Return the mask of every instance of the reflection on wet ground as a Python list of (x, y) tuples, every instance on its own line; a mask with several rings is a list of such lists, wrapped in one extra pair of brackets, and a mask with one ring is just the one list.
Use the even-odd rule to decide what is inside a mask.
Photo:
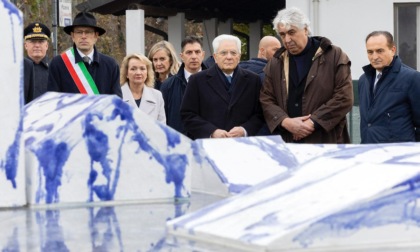
[(165, 239), (166, 235), (165, 226), (166, 221), (201, 208), (222, 198), (201, 194), (193, 194), (191, 200), (178, 203), (145, 203), (107, 206), (73, 207), (37, 208), (28, 208), (6, 209), (0, 211), (1, 230), (0, 235), (0, 251), (103, 251), (178, 251), (176, 238)]

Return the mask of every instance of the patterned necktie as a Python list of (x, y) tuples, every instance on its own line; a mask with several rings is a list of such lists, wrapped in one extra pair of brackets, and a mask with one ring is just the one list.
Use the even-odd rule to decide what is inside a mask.
[(380, 79), (382, 75), (382, 73), (378, 73), (378, 75), (376, 77), (374, 84), (374, 91), (376, 91), (376, 85), (377, 83)]
[(85, 64), (90, 65), (90, 58), (88, 56), (84, 56), (83, 59), (84, 63), (87, 63)]

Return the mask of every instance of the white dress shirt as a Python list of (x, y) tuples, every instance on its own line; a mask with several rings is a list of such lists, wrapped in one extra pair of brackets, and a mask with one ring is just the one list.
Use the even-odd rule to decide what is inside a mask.
[(83, 53), (77, 48), (76, 48), (79, 54), (82, 58), (85, 56), (89, 57), (89, 64), (91, 64), (93, 60), (94, 50), (90, 51), (92, 52), (90, 53), (87, 55), (86, 55)]

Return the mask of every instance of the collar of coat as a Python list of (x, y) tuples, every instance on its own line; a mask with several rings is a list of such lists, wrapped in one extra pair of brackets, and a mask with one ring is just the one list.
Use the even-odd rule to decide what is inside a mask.
[[(384, 78), (389, 72), (398, 72), (401, 67), (402, 62), (398, 55), (395, 55), (392, 61), (389, 66), (384, 67), (384, 68), (382, 71), (382, 77), (380, 78)], [(362, 68), (368, 78), (373, 78), (373, 76), (376, 76), (376, 69), (370, 64), (363, 66)]]
[[(308, 37), (308, 39), (313, 38), (316, 40), (318, 40), (320, 42), (320, 46), (316, 53), (314, 58), (316, 58), (321, 52), (325, 52), (331, 49), (332, 45), (332, 43), (329, 39), (325, 37), (314, 36), (312, 37)], [(283, 56), (288, 58), (288, 52), (284, 46), (283, 46), (278, 50), (277, 50), (273, 57), (280, 58), (283, 54)]]
[[(77, 63), (83, 61), (83, 59), (81, 55), (80, 56), (77, 50), (76, 44), (73, 44), (73, 46), (75, 57), (75, 62)], [(94, 47), (94, 51), (93, 58), (91, 63), (95, 62), (100, 63), (100, 60), (96, 46), (95, 44)]]
[[(163, 81), (165, 82), (167, 81), (171, 78), (177, 78), (181, 80), (181, 82), (185, 84), (186, 86), (187, 82), (185, 77), (184, 68), (185, 70), (185, 65), (186, 64), (182, 63), (176, 75), (170, 77), (169, 76), (167, 80)], [(201, 63), (201, 71), (207, 69), (207, 66), (203, 63)]]
[[(284, 46), (277, 50), (276, 53), (272, 56), (274, 57), (280, 59), (278, 60), (283, 60), (286, 84), (286, 90), (288, 94), (289, 80), (289, 54), (285, 47)], [(312, 37), (312, 38), (319, 41), (320, 45), (313, 58), (312, 61), (314, 60), (318, 57), (324, 52), (326, 52), (332, 48), (332, 42), (328, 39), (324, 37)], [(311, 37), (308, 37), (309, 40)], [(283, 59), (280, 58), (283, 57)]]

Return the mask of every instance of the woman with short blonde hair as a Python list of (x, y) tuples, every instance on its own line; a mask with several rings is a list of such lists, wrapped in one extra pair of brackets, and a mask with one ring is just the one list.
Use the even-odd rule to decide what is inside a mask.
[(164, 109), (164, 101), (161, 92), (153, 88), (154, 84), (154, 73), (151, 61), (145, 56), (141, 54), (129, 54), (122, 60), (120, 71), (120, 81), (123, 100), (138, 109), (151, 116), (155, 119), (163, 123), (166, 123), (166, 117)]

